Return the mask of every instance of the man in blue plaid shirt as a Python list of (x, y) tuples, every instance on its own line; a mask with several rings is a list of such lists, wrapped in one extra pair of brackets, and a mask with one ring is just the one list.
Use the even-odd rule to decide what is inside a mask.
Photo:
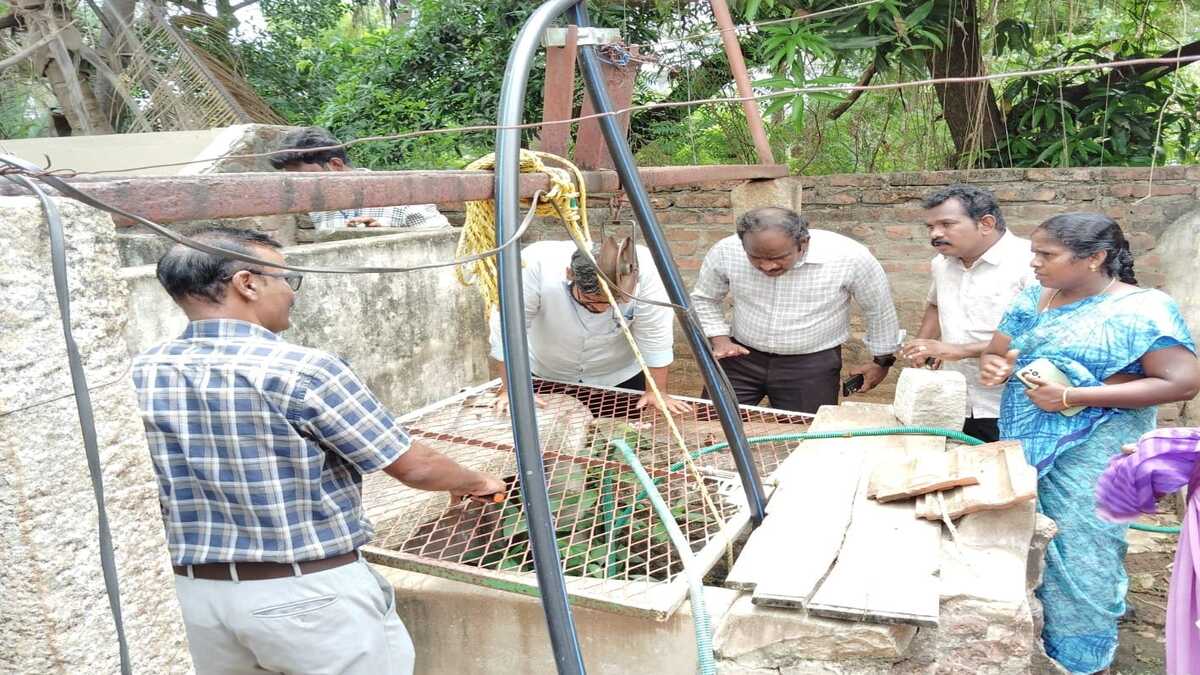
[[(289, 313), (303, 276), (276, 267), (246, 263), (176, 245), (158, 262), (157, 278), (191, 321), (181, 337), (151, 349), (135, 358), (133, 375), (159, 486), (169, 550), (195, 668), (198, 674), (303, 673), (412, 673), (414, 655), (411, 641), (394, 608), (394, 589), (362, 560), (357, 550), (373, 536), (361, 504), (362, 474), (380, 470), (413, 488), (449, 492), (452, 500), (488, 497), (507, 488), (501, 480), (461, 466), (410, 437), (349, 367), (335, 355), (286, 342), (276, 334), (289, 326)], [(220, 228), (197, 235), (205, 243), (283, 264), (279, 243), (262, 233)]]

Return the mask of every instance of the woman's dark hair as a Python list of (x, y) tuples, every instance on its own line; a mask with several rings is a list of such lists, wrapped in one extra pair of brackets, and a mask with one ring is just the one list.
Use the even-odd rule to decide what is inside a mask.
[[(251, 264), (198, 250), (181, 244), (176, 244), (157, 262), (156, 275), (160, 283), (173, 299), (178, 300), (190, 297), (203, 299), (215, 303), (221, 303), (224, 296), (224, 285), (233, 274), (243, 269), (252, 269)], [(192, 238), (209, 245), (251, 256), (260, 256), (262, 248), (275, 249), (282, 248), (282, 244), (264, 232), (223, 227), (216, 227), (194, 234)]]
[(1071, 250), (1077, 260), (1086, 258), (1098, 252), (1105, 252), (1106, 256), (1101, 268), (1109, 277), (1114, 277), (1125, 283), (1137, 285), (1134, 273), (1134, 259), (1122, 230), (1116, 221), (1104, 214), (1085, 212), (1075, 212), (1052, 217), (1041, 224), (1039, 228)]
[(799, 246), (809, 239), (808, 222), (806, 218), (790, 209), (779, 207), (760, 207), (746, 212), (736, 220), (736, 232), (739, 238), (744, 240), (746, 234), (772, 229), (778, 229), (789, 235)]
[(288, 133), (282, 140), (279, 149), (289, 151), (271, 155), (269, 162), (275, 169), (280, 170), (293, 163), (309, 163), (325, 165), (335, 158), (339, 158), (345, 163), (350, 164), (344, 147), (320, 150), (313, 150), (313, 148), (326, 148), (341, 145), (339, 141), (326, 129), (319, 127), (305, 127)]

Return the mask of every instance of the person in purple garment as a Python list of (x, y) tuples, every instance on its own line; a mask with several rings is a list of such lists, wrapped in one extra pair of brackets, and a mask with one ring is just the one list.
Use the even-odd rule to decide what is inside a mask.
[(1188, 486), (1188, 508), (1182, 524), (1168, 595), (1166, 656), (1168, 675), (1187, 675), (1200, 673), (1200, 592), (1197, 582), (1197, 564), (1200, 560), (1200, 503), (1197, 498), (1200, 488), (1200, 428), (1163, 428), (1144, 434), (1137, 443), (1125, 446), (1127, 454), (1113, 459), (1098, 481), (1096, 494), (1098, 515), (1112, 522), (1129, 522), (1142, 513), (1155, 513), (1158, 497)]

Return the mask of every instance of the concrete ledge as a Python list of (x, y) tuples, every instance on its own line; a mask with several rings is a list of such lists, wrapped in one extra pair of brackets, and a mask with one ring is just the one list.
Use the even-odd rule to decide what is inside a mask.
[(729, 661), (740, 668), (785, 668), (807, 661), (853, 662), (878, 661), (884, 666), (904, 658), (909, 644), (918, 631), (914, 625), (858, 623), (809, 616), (804, 610), (778, 609), (754, 605), (750, 593), (741, 596), (718, 627), (713, 645), (722, 662)]
[[(413, 638), (417, 653), (416, 672), (428, 675), (462, 675), (466, 673), (504, 674), (553, 673), (555, 668), (539, 599), (387, 567), (375, 566), (396, 588), (397, 610)], [(602, 675), (624, 675), (643, 672), (658, 675), (693, 675), (698, 670), (690, 604), (686, 603), (668, 621), (659, 623), (652, 620), (575, 607), (573, 612), (588, 673)], [(726, 614), (739, 593), (727, 589), (706, 587), (705, 597), (714, 625)]]

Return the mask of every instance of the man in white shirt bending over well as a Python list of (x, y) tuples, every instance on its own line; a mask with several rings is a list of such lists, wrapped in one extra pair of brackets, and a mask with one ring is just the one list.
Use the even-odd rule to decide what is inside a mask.
[[(669, 366), (673, 359), (673, 308), (624, 298), (614, 289), (619, 306), (611, 306), (602, 290), (596, 268), (571, 241), (541, 241), (522, 248), (524, 302), (531, 370), (535, 377), (569, 383), (608, 386), (645, 391), (635, 409), (656, 403), (633, 351), (623, 334), (615, 312), (621, 312), (659, 390), (666, 396)], [(648, 248), (637, 246), (638, 278), (631, 295), (666, 304), (669, 300)], [(498, 311), (492, 312), (490, 324), (490, 355), (497, 361), (504, 361)], [(667, 399), (668, 408), (673, 415), (687, 412), (692, 408), (683, 401)], [(506, 404), (507, 375), (501, 368), (502, 386), (496, 406), (502, 409)], [(600, 246), (594, 247), (593, 255), (600, 260)], [(613, 272), (606, 271), (606, 277), (615, 281)]]
[(967, 416), (963, 432), (988, 442), (999, 441), (998, 420), (1002, 386), (983, 386), (979, 379), (979, 357), (990, 340), (1005, 311), (1022, 289), (1036, 282), (1030, 264), (1032, 257), (1030, 242), (1007, 231), (999, 206), (991, 192), (969, 185), (953, 185), (928, 196), (923, 203), (931, 244), (939, 252), (932, 262), (932, 282), (927, 298), (927, 306), (917, 338), (903, 347), (901, 353), (915, 364), (957, 370), (965, 375), (967, 387)]

